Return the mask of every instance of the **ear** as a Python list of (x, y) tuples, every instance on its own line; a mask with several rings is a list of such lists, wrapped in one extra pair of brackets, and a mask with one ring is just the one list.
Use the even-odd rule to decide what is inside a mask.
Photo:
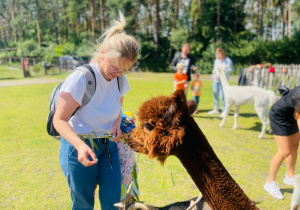
[(194, 113), (196, 109), (196, 105), (195, 101), (191, 99), (192, 100), (189, 100), (186, 102), (189, 110), (190, 114), (193, 114)]
[(184, 106), (188, 106), (186, 104), (186, 98), (183, 90), (179, 89), (174, 92), (171, 97), (171, 104), (168, 109), (164, 116), (164, 119), (168, 125), (172, 125), (173, 119), (178, 112), (180, 110), (184, 108)]

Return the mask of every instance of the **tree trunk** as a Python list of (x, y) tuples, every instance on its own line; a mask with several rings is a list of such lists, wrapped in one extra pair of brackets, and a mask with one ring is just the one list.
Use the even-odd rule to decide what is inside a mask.
[(288, 35), (290, 39), (292, 35), (291, 26), (291, 1), (289, 0), (287, 1), (288, 11)]
[(155, 0), (153, 1), (154, 9), (154, 14), (155, 30), (154, 38), (155, 42), (155, 50), (157, 55), (158, 55), (159, 41), (159, 36), (160, 26), (159, 9), (159, 0)]
[(64, 15), (64, 20), (65, 34), (66, 41), (68, 41), (68, 26), (67, 11), (66, 10), (67, 4), (66, 0), (63, 0)]
[(193, 22), (193, 32), (194, 36), (196, 33), (195, 29), (196, 30), (199, 19), (200, 16), (201, 18), (201, 0), (197, 0), (197, 15), (195, 15)]
[(52, 15), (53, 22), (55, 33), (55, 38), (56, 44), (60, 43), (58, 41), (58, 32), (56, 24), (56, 20), (54, 12), (55, 11), (54, 8), (52, 0), (49, 1), (50, 5), (50, 9), (51, 7), (50, 11), (51, 17)]
[[(61, 47), (62, 42), (61, 38), (62, 40), (61, 31), (60, 22), (60, 18), (57, 18), (56, 19), (56, 23), (57, 21), (56, 26), (57, 24), (58, 38), (58, 43)], [(60, 13), (58, 0), (56, 0), (57, 8), (56, 6), (57, 10), (57, 13), (58, 17), (60, 16), (59, 15)]]
[(4, 46), (5, 49), (6, 47), (6, 38), (4, 32), (4, 30), (2, 22), (2, 18), (0, 18), (0, 23), (1, 35), (3, 40)]
[(149, 39), (153, 38), (152, 37), (152, 15), (151, 2), (152, 4), (151, 0), (148, 0), (149, 15), (149, 25), (148, 29)]
[(104, 33), (104, 21), (103, 6), (103, 0), (99, 0), (100, 6), (100, 15), (101, 29), (101, 34)]
[(217, 43), (221, 42), (220, 41), (220, 0), (217, 0)]
[(263, 26), (263, 4), (262, 0), (259, 0), (259, 34), (260, 38), (263, 38), (264, 29)]
[(84, 27), (85, 35), (85, 39), (88, 40), (88, 30), (87, 23), (88, 19), (87, 21), (87, 15), (85, 10), (84, 17)]
[(41, 36), (40, 29), (39, 20), (37, 16), (36, 19), (36, 25), (37, 33), (38, 45), (41, 46)]
[(94, 6), (94, 0), (90, 0), (90, 7), (92, 15), (91, 18), (91, 22), (92, 34), (94, 42), (96, 40), (95, 37), (95, 21)]
[[(272, 40), (272, 34), (271, 36), (272, 32), (271, 34), (272, 28), (272, 24), (274, 20), (272, 19), (272, 15), (274, 7), (274, 4), (272, 0), (271, 2), (268, 0), (267, 7), (268, 12), (267, 25), (267, 38), (268, 40)], [(270, 3), (270, 7), (269, 5)]]
[(285, 35), (285, 19), (284, 4), (284, 0), (280, 0), (280, 5), (281, 17), (281, 21), (282, 27), (281, 25), (282, 35), (282, 39)]
[[(14, 0), (11, 0), (11, 13), (12, 21), (13, 23), (15, 19), (14, 6)], [(12, 23), (13, 30), (15, 41), (16, 43), (18, 41), (16, 29), (14, 25)]]
[[(172, 21), (172, 35), (173, 33), (174, 32), (176, 28), (176, 24), (178, 16), (178, 10), (179, 0), (173, 0), (172, 2), (174, 7), (174, 11)], [(170, 61), (171, 60), (172, 52), (172, 42), (170, 38), (170, 44), (168, 57)]]
[(38, 45), (41, 46), (41, 34), (40, 30), (39, 15), (39, 4), (38, 0), (36, 0), (36, 27), (37, 33)]
[(146, 5), (144, 5), (144, 20), (143, 18), (144, 24), (144, 28), (146, 28), (145, 33), (148, 34), (148, 38), (149, 36), (148, 32), (150, 32), (146, 29), (150, 26), (149, 25), (148, 10), (148, 6)]

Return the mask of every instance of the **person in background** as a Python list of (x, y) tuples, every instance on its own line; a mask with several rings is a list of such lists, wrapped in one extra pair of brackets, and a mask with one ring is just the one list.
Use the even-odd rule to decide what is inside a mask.
[(228, 80), (228, 76), (232, 71), (232, 62), (230, 58), (226, 56), (226, 55), (223, 49), (221, 48), (217, 48), (215, 52), (216, 60), (215, 58), (212, 76), (213, 82), (214, 105), (214, 109), (208, 112), (208, 114), (219, 114), (219, 93), (221, 98), (222, 104), (222, 112), (221, 117), (223, 117), (223, 115), (225, 108), (225, 104), (224, 93), (222, 87), (222, 85), (220, 79), (215, 73), (214, 71), (217, 66), (221, 64), (227, 65), (227, 67), (225, 70), (226, 76)]
[(184, 72), (183, 74), (183, 70), (184, 64), (183, 63), (179, 63), (176, 65), (177, 71), (177, 73), (175, 73), (174, 78), (174, 84), (175, 88), (173, 89), (177, 90), (178, 89), (182, 89), (184, 92), (185, 90), (188, 86), (186, 83), (188, 79), (188, 77)]
[(295, 174), (295, 167), (297, 159), (297, 153), (299, 145), (300, 133), (299, 135), (300, 119), (300, 86), (295, 88), (284, 92), (282, 96), (271, 108), (269, 112), (270, 125), (273, 132), (275, 141), (277, 145), (277, 153), (273, 157), (270, 162), (269, 176), (264, 186), (264, 188), (268, 193), (274, 197), (279, 199), (283, 199), (284, 197), (276, 181), (276, 176), (278, 171), (284, 160), (286, 160), (286, 174), (283, 182), (288, 185), (293, 185), (296, 176)]
[(187, 95), (189, 83), (191, 80), (191, 71), (196, 71), (197, 69), (197, 67), (195, 65), (194, 58), (189, 54), (190, 50), (190, 47), (188, 43), (186, 43), (182, 45), (181, 52), (176, 55), (175, 56), (172, 60), (171, 65), (173, 71), (176, 72), (177, 72), (177, 64), (179, 63), (183, 63), (184, 65), (183, 69), (183, 73), (187, 75), (188, 78), (186, 83), (187, 85), (187, 87), (185, 91), (185, 95)]
[[(96, 90), (94, 95), (88, 103), (73, 115), (74, 111), (82, 104), (82, 100), (86, 87), (87, 80), (83, 71), (74, 71), (64, 82), (60, 90), (60, 96), (58, 104), (53, 120), (54, 126), (61, 136), (60, 161), (61, 167), (68, 182), (72, 203), (72, 210), (87, 209), (94, 209), (94, 198), (93, 193), (97, 182), (99, 186), (99, 197), (102, 210), (119, 210), (112, 204), (119, 203), (121, 194), (121, 178), (120, 163), (117, 144), (122, 133), (120, 127), (122, 116), (122, 106), (125, 94), (130, 88), (127, 79), (123, 74), (128, 73), (132, 65), (136, 62), (139, 51), (139, 45), (136, 39), (126, 34), (123, 29), (125, 25), (125, 19), (122, 13), (119, 13), (120, 20), (114, 22), (112, 26), (102, 35), (101, 41), (92, 58), (90, 64), (95, 74), (96, 82)], [(119, 92), (117, 77), (123, 77), (123, 85)], [(112, 134), (112, 139), (104, 138), (107, 134)], [(78, 136), (82, 136), (83, 140)]]
[(194, 80), (191, 82), (192, 98), (195, 101), (196, 105), (196, 109), (194, 113), (195, 114), (199, 113), (198, 112), (198, 106), (200, 101), (201, 91), (201, 90), (203, 86), (202, 81), (200, 81), (199, 76), (200, 76), (197, 72), (194, 76)]

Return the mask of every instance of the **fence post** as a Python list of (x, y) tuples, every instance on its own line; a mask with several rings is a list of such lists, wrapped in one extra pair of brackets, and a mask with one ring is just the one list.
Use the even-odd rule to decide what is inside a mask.
[(254, 71), (254, 81), (253, 86), (254, 86), (258, 87), (259, 85), (259, 77), (258, 79), (259, 75), (259, 69), (255, 68)]

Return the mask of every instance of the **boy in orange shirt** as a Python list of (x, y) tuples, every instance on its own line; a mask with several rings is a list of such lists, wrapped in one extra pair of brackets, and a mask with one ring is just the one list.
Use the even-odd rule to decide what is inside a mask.
[(195, 102), (196, 104), (196, 109), (194, 113), (197, 114), (198, 112), (197, 107), (198, 109), (198, 105), (200, 101), (201, 91), (201, 89), (203, 86), (202, 82), (199, 79), (199, 75), (198, 73), (194, 75), (194, 79), (191, 84), (192, 94), (192, 98)]
[(174, 78), (174, 86), (175, 90), (180, 89), (182, 89), (184, 91), (187, 86), (186, 81), (187, 83), (188, 78), (187, 74), (184, 74), (183, 71), (184, 64), (183, 63), (179, 63), (176, 65), (177, 73), (175, 73)]

